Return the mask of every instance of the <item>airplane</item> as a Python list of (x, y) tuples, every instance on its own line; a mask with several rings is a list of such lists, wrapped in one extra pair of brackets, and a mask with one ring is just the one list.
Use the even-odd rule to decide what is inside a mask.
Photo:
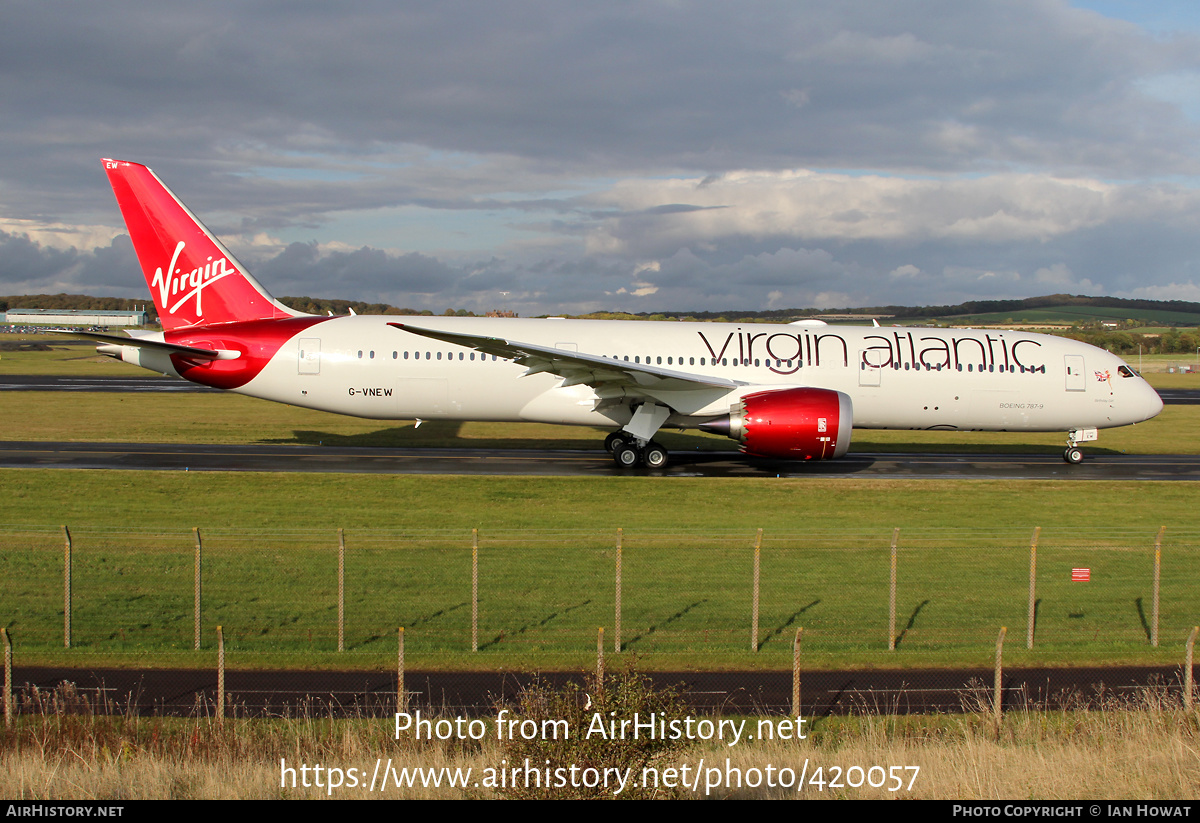
[(784, 325), (467, 317), (311, 316), (277, 302), (150, 169), (134, 162), (102, 160), (164, 330), (127, 332), (128, 336), (75, 332), (100, 344), (97, 351), (154, 371), (253, 397), (335, 413), (382, 420), (531, 421), (611, 429), (604, 444), (619, 467), (663, 469), (671, 456), (654, 438), (662, 428), (697, 429), (729, 436), (748, 456), (806, 460), (837, 459), (847, 453), (853, 429), (878, 429), (1067, 432), (1066, 462), (1082, 462), (1080, 443), (1096, 440), (1099, 429), (1143, 422), (1160, 413), (1163, 401), (1141, 376), (1115, 355), (1079, 341), (1021, 331), (830, 325), (810, 320)]

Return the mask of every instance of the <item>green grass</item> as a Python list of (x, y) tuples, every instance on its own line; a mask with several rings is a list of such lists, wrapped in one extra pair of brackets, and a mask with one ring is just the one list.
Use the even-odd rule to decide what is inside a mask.
[[(89, 341), (80, 343), (52, 335), (28, 337), (13, 335), (0, 335), (0, 344), (5, 344), (5, 348), (0, 348), (0, 374), (63, 376), (149, 376), (153, 374), (144, 369), (95, 353), (96, 344)], [(50, 346), (50, 351), (9, 350), (8, 346), (17, 346), (27, 344)]]
[[(1, 601), (24, 660), (211, 665), (211, 653), (192, 654), (192, 525), (201, 526), (205, 546), (204, 633), (210, 648), (216, 624), (224, 625), (232, 659), (259, 665), (389, 666), (394, 656), (396, 626), (406, 626), (410, 666), (504, 668), (588, 665), (599, 625), (612, 632), (616, 528), (623, 530), (623, 635), (628, 651), (654, 668), (788, 668), (794, 629), (804, 627), (807, 665), (986, 665), (999, 625), (1009, 625), (1012, 646), (1024, 637), (1030, 534), (1040, 524), (1038, 644), (1033, 652), (1015, 651), (1010, 665), (1076, 661), (1171, 662), (1196, 615), (1194, 574), (1200, 543), (1190, 524), (1197, 493), (1183, 483), (1004, 483), (979, 481), (725, 480), (633, 478), (477, 478), (30, 471), (1, 471), (0, 522), (49, 524), (0, 530)], [(1162, 595), (1162, 651), (1148, 647), (1151, 552), (1158, 526), (1167, 525)], [(72, 525), (75, 650), (58, 651), (62, 635), (62, 535), (55, 522)], [(896, 526), (901, 527), (897, 629), (900, 651), (886, 652), (888, 547)], [(346, 528), (347, 654), (336, 654), (336, 527)], [(750, 572), (755, 529), (763, 528), (759, 653), (749, 652)], [(480, 652), (470, 653), (470, 529), (480, 532)], [(1071, 566), (1093, 568), (1090, 584), (1069, 583)]]

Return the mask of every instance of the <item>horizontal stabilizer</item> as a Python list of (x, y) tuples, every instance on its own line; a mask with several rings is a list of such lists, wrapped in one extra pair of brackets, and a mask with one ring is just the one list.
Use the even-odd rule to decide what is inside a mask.
[(62, 329), (50, 329), (52, 333), (68, 335), (94, 341), (106, 345), (131, 346), (141, 348), (149, 348), (173, 354), (180, 354), (194, 358), (214, 360), (236, 359), (241, 353), (234, 351), (211, 350), (169, 343), (162, 341), (140, 337), (124, 337), (93, 332)]

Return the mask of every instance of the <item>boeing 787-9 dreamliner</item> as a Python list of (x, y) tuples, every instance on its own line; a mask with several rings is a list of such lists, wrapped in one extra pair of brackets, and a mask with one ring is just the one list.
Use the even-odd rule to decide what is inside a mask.
[(903, 327), (829, 326), (809, 321), (787, 325), (466, 317), (314, 316), (293, 310), (276, 301), (149, 168), (107, 158), (104, 163), (162, 324), (163, 332), (130, 332), (131, 337), (86, 334), (101, 343), (99, 351), (157, 372), (268, 400), (364, 418), (481, 421), (531, 421), (611, 429), (605, 443), (619, 466), (662, 468), (670, 457), (654, 438), (662, 428), (699, 429), (733, 437), (747, 455), (801, 460), (832, 459), (846, 454), (853, 428), (1067, 432), (1066, 461), (1077, 464), (1084, 457), (1077, 444), (1096, 439), (1098, 429), (1148, 421), (1163, 405), (1156, 392), (1121, 359), (1103, 350), (1070, 339), (1009, 330), (958, 330)]

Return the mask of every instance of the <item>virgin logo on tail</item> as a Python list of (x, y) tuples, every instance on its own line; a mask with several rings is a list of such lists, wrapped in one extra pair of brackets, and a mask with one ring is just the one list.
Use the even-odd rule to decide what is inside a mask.
[[(186, 245), (184, 241), (179, 241), (176, 246), (166, 273), (161, 266), (157, 268), (150, 287), (158, 289), (160, 305), (172, 315), (190, 299), (195, 298), (195, 313), (197, 317), (203, 317), (201, 294), (204, 289), (227, 276), (240, 273), (223, 256), (214, 262), (210, 256), (205, 265), (184, 273), (175, 267)], [(183, 295), (171, 306), (168, 301), (183, 292)]]

